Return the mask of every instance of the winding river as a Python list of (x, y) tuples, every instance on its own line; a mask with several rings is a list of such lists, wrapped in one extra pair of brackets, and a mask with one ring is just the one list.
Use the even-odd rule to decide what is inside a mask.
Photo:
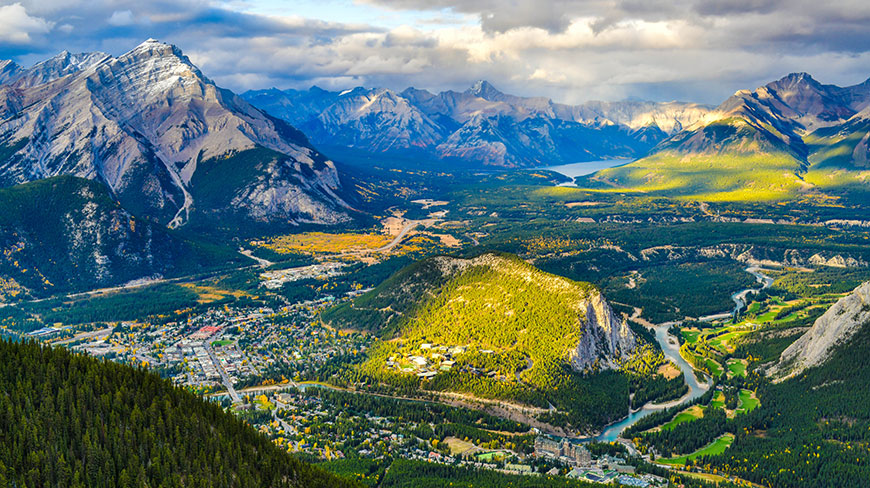
[(774, 279), (760, 272), (760, 268), (756, 266), (751, 266), (745, 269), (745, 271), (753, 275), (756, 279), (756, 281), (762, 285), (760, 289), (753, 288), (742, 290), (732, 295), (731, 298), (735, 303), (734, 314), (737, 314), (741, 310), (747, 306), (746, 297), (748, 293), (758, 291), (761, 289), (765, 289), (772, 285), (774, 281)]
[[(710, 388), (710, 383), (700, 383), (694, 373), (694, 368), (679, 354), (679, 341), (667, 332), (673, 322), (658, 325), (654, 327), (655, 337), (666, 357), (675, 363), (684, 375), (685, 380), (689, 388), (689, 392), (680, 399), (660, 404), (648, 403), (638, 410), (632, 412), (625, 418), (606, 427), (602, 433), (591, 440), (603, 442), (611, 442), (616, 441), (624, 430), (651, 413), (689, 401), (699, 397)], [(757, 282), (762, 285), (760, 289), (764, 289), (772, 285), (774, 279), (760, 272), (760, 268), (756, 266), (750, 266), (744, 270), (756, 277)], [(746, 296), (751, 292), (759, 291), (759, 288), (747, 288), (730, 296), (735, 303), (734, 314), (746, 306)], [(724, 313), (709, 317), (728, 317), (732, 313)]]
[(608, 426), (595, 440), (602, 442), (614, 442), (624, 430), (642, 418), (654, 412), (690, 401), (702, 395), (710, 387), (710, 383), (702, 383), (698, 381), (691, 366), (683, 359), (679, 352), (679, 342), (667, 331), (673, 323), (665, 323), (654, 327), (655, 337), (666, 357), (676, 364), (683, 373), (689, 389), (688, 393), (681, 398), (676, 400), (659, 404), (648, 403), (638, 410), (632, 412), (624, 419)]

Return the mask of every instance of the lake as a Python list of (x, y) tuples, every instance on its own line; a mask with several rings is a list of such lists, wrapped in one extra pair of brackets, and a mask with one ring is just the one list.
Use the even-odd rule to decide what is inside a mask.
[(539, 169), (553, 171), (564, 175), (573, 179), (569, 182), (562, 183), (558, 186), (576, 186), (573, 180), (574, 178), (587, 175), (603, 169), (619, 166), (633, 162), (633, 160), (623, 159), (611, 159), (609, 160), (602, 160), (582, 162), (553, 166), (538, 168)]

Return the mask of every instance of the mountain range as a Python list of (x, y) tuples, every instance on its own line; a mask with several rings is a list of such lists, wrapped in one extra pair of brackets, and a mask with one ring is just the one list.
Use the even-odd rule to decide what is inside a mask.
[(304, 91), (271, 89), (245, 92), (242, 96), (251, 103), (289, 122), (307, 134), (319, 148), (351, 148), (369, 153), (450, 161), (472, 166), (525, 167), (615, 158), (634, 158), (644, 155), (658, 142), (703, 118), (712, 108), (700, 104), (677, 102), (662, 103), (638, 101), (608, 102), (590, 102), (580, 105), (566, 105), (541, 97), (524, 98), (503, 93), (486, 81), (478, 81), (465, 92), (447, 91), (436, 94), (412, 87), (400, 92), (382, 88), (356, 88), (339, 92), (314, 87)]
[(285, 122), (267, 114), (210, 80), (175, 46), (150, 39), (117, 58), (103, 53), (70, 54), (66, 51), (27, 70), (7, 61), (0, 66), (0, 185), (7, 186), (59, 175), (71, 175), (99, 181), (132, 213), (176, 228), (195, 218), (217, 220), (235, 216), (252, 221), (333, 224), (350, 220), (353, 210), (345, 200), (339, 174), (333, 163), (313, 148), (303, 134)]
[(583, 186), (614, 188), (709, 200), (769, 200), (808, 194), (864, 191), (863, 179), (870, 162), (870, 81), (844, 87), (820, 83), (807, 73), (793, 73), (753, 90), (740, 90), (717, 107), (685, 102), (588, 102), (577, 105), (560, 104), (543, 97), (525, 98), (502, 93), (486, 81), (480, 81), (464, 92), (446, 91), (436, 94), (411, 87), (399, 93), (385, 88), (358, 88), (337, 92), (313, 87), (306, 91), (271, 89), (245, 92), (242, 96), (255, 105), (300, 128), (324, 151), (345, 155), (348, 148), (370, 154), (460, 163), (467, 166), (534, 167), (604, 159), (638, 159), (632, 163), (602, 171), (582, 181)]
[(648, 191), (663, 191), (683, 195), (702, 196), (709, 199), (766, 199), (860, 186), (868, 167), (868, 136), (870, 132), (870, 79), (858, 85), (843, 87), (822, 84), (806, 73), (793, 73), (752, 91), (740, 90), (694, 124), (662, 141), (644, 158), (622, 167), (605, 170), (593, 176), (590, 180), (611, 186)]

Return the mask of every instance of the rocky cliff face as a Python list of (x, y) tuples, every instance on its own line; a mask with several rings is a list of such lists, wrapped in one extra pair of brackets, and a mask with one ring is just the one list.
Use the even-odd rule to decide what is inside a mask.
[(421, 154), (433, 159), (456, 160), (467, 163), (509, 167), (567, 163), (610, 158), (631, 158), (643, 154), (663, 138), (699, 120), (709, 111), (709, 107), (693, 103), (615, 102), (591, 102), (575, 106), (559, 104), (542, 97), (525, 98), (502, 93), (486, 81), (480, 81), (464, 92), (447, 91), (436, 94), (412, 88), (397, 93), (390, 90), (357, 88), (341, 92), (328, 92), (315, 87), (307, 91), (282, 91), (274, 89), (248, 92), (243, 95), (247, 100), (277, 116), (298, 125), (319, 144), (348, 146), (369, 152), (402, 155)]
[(570, 352), (569, 356), (572, 366), (575, 370), (582, 371), (596, 364), (611, 369), (617, 367), (617, 359), (625, 358), (631, 355), (637, 344), (636, 338), (625, 319), (616, 315), (601, 293), (596, 291), (589, 296), (584, 302), (584, 314), (586, 321), (586, 329), (575, 349)]
[[(100, 53), (73, 55), (66, 52), (17, 75), (0, 88), (0, 184), (9, 185), (64, 174), (102, 181), (131, 212), (151, 216), (173, 228), (187, 223), (193, 209), (219, 214), (224, 209), (206, 208), (194, 199), (191, 182), (200, 165), (263, 148), (280, 155), (281, 168), (248, 158), (235, 159), (246, 167), (225, 168), (223, 178), (211, 178), (226, 184), (222, 191), (235, 197), (232, 212), (246, 212), (252, 218), (327, 223), (348, 220), (349, 205), (341, 198), (340, 180), (334, 165), (310, 146), (304, 135), (281, 120), (272, 118), (205, 77), (177, 47), (150, 39), (117, 59)], [(251, 182), (278, 178), (281, 191), (263, 195), (268, 189)], [(244, 185), (233, 184), (237, 174), (251, 175)]]
[(861, 285), (850, 294), (842, 298), (817, 320), (809, 330), (782, 353), (778, 362), (767, 371), (768, 375), (780, 381), (799, 374), (809, 368), (820, 365), (826, 361), (835, 347), (847, 341), (862, 327), (870, 322), (870, 281)]

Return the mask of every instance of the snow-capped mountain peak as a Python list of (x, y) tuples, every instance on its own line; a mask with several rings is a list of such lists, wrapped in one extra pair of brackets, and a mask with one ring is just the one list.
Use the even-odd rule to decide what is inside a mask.
[[(251, 166), (236, 172), (250, 178), (206, 172), (226, 185), (226, 197), (235, 196), (232, 212), (245, 211), (259, 219), (279, 218), (292, 221), (333, 222), (347, 219), (347, 204), (338, 197), (340, 183), (334, 165), (312, 148), (303, 134), (287, 124), (265, 114), (231, 92), (214, 85), (176, 46), (150, 39), (117, 58), (100, 53), (77, 55), (63, 53), (35, 66), (14, 82), (17, 90), (5, 104), (0, 91), (0, 140), (13, 143), (13, 155), (0, 163), (1, 184), (13, 184), (60, 174), (69, 174), (103, 181), (130, 210), (176, 226), (185, 224), (197, 202), (196, 181), (203, 181), (202, 164), (255, 151), (262, 158), (244, 158), (242, 163)], [(216, 214), (229, 209), (201, 209)], [(270, 189), (262, 186), (266, 180), (272, 181)]]

